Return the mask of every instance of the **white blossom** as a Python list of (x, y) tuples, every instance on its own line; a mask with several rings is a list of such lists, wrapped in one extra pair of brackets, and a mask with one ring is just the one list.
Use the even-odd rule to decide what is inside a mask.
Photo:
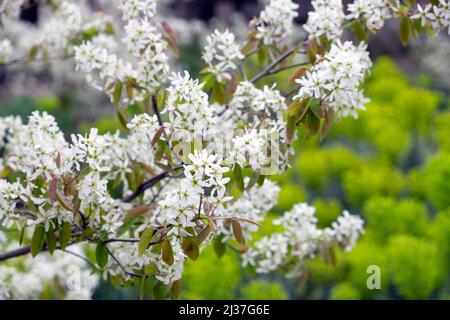
[(276, 43), (288, 36), (292, 33), (294, 24), (293, 21), (298, 15), (297, 10), (299, 9), (299, 5), (290, 0), (270, 0), (270, 1), (261, 13), (259, 17), (254, 20), (253, 24), (257, 32), (256, 38), (261, 40), (265, 45), (268, 45)]
[(357, 110), (364, 110), (364, 104), (369, 101), (363, 94), (360, 88), (360, 84), (362, 83), (372, 64), (368, 54), (366, 44), (362, 42), (358, 46), (354, 46), (351, 42), (342, 43), (339, 41), (332, 45), (330, 50), (321, 61), (314, 65), (312, 69), (303, 76), (295, 81), (301, 85), (299, 92), (293, 99), (309, 97), (324, 101), (324, 105), (336, 112), (340, 116), (345, 117), (349, 115), (357, 118)]
[(207, 38), (207, 43), (204, 49), (202, 57), (208, 66), (208, 71), (215, 75), (218, 81), (220, 82), (231, 79), (231, 72), (237, 70), (237, 63), (244, 58), (244, 57), (240, 51), (239, 47), (235, 42), (235, 36), (227, 30), (222, 32), (216, 29), (213, 34), (209, 35)]

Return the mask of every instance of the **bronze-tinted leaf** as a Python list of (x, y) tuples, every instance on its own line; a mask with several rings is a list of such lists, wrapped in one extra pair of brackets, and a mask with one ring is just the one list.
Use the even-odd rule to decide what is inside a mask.
[(172, 246), (169, 239), (166, 239), (162, 244), (162, 258), (165, 263), (169, 265), (171, 265), (174, 263), (174, 259)]
[(199, 246), (197, 240), (195, 236), (187, 236), (189, 237), (185, 237), (183, 241), (182, 246), (184, 252), (191, 260), (196, 261), (199, 255)]

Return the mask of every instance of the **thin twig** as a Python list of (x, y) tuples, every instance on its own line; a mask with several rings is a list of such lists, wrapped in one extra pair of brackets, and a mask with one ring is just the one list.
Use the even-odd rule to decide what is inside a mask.
[(95, 269), (99, 271), (101, 270), (93, 263), (90, 260), (83, 256), (75, 252), (65, 249), (64, 248), (63, 252), (70, 254), (79, 258), (88, 264)]
[(276, 66), (282, 62), (286, 59), (293, 53), (298, 50), (300, 50), (296, 47), (293, 48), (289, 50), (284, 53), (274, 61), (270, 64), (262, 71), (254, 77), (251, 80), (252, 83), (254, 83), (265, 76)]
[(109, 248), (105, 245), (105, 248), (108, 254), (116, 263), (124, 273), (126, 276), (130, 276), (137, 277), (141, 278), (143, 276), (130, 272), (129, 273), (117, 258), (116, 258)]

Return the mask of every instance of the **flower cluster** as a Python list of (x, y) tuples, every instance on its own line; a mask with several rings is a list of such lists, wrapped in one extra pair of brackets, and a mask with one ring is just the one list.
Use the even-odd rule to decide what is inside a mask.
[[(235, 132), (235, 136), (232, 140), (233, 144), (230, 154), (227, 156), (230, 162), (236, 162), (243, 167), (249, 165), (256, 169), (260, 169), (268, 164), (272, 164), (278, 167), (283, 171), (287, 164), (287, 159), (291, 150), (286, 144), (285, 130), (286, 124), (282, 114), (287, 108), (284, 97), (282, 97), (279, 91), (265, 86), (261, 89), (256, 88), (253, 84), (247, 81), (244, 81), (239, 84), (233, 97), (229, 104), (230, 111), (233, 115), (230, 119)], [(244, 128), (240, 133), (238, 128)]]
[(147, 18), (152, 18), (156, 14), (156, 10), (157, 0), (119, 0), (118, 8), (122, 11), (124, 20), (128, 20), (142, 16), (142, 15)]
[[(284, 229), (284, 233), (275, 233), (262, 239), (255, 244), (254, 249), (251, 249), (244, 254), (244, 265), (250, 264), (256, 266), (257, 272), (266, 273), (273, 271), (282, 267), (292, 270), (302, 270), (299, 267), (305, 259), (314, 257), (319, 252), (323, 251), (322, 248), (330, 246), (334, 241), (341, 245), (347, 250), (351, 249), (363, 231), (363, 220), (357, 216), (352, 216), (346, 211), (333, 223), (331, 228), (321, 229), (317, 227), (317, 219), (315, 216), (315, 208), (310, 206), (305, 203), (301, 203), (294, 206), (292, 210), (286, 213), (280, 218), (274, 221), (274, 224), (280, 224)], [(292, 256), (297, 258), (293, 261), (289, 258)]]
[[(51, 284), (56, 281), (63, 297), (68, 300), (85, 300), (90, 299), (95, 288), (98, 282), (98, 276), (92, 274), (87, 267), (87, 263), (75, 256), (61, 252), (55, 252), (53, 256), (46, 254), (40, 255), (34, 259), (30, 257), (21, 262), (22, 269), (19, 273), (16, 268), (6, 265), (0, 265), (0, 300), (11, 299), (21, 300), (28, 299), (36, 299), (40, 297), (44, 297), (44, 290), (46, 286)], [(81, 246), (75, 246), (70, 249), (74, 254), (83, 255)], [(4, 246), (0, 238), (0, 248), (7, 249), (15, 245), (15, 244)]]
[(335, 41), (340, 39), (343, 31), (342, 24), (345, 20), (345, 16), (342, 4), (342, 0), (313, 0), (312, 3), (314, 10), (308, 13), (308, 22), (302, 26), (308, 34), (310, 39), (318, 39), (323, 36), (330, 40)]
[(298, 16), (297, 12), (299, 5), (290, 0), (270, 0), (270, 1), (261, 13), (259, 17), (252, 21), (257, 33), (256, 34), (256, 38), (261, 40), (264, 45), (274, 44), (290, 35), (293, 31), (293, 24), (294, 18)]
[(347, 10), (348, 8), (349, 13), (347, 16), (348, 19), (357, 19), (364, 18), (369, 29), (376, 30), (381, 29), (384, 25), (384, 21), (391, 18), (398, 9), (399, 5), (399, 1), (383, 0), (355, 0), (354, 2), (349, 4)]
[(360, 84), (362, 83), (372, 64), (368, 54), (366, 44), (362, 42), (356, 47), (351, 41), (343, 43), (339, 42), (332, 44), (330, 51), (324, 56), (323, 60), (319, 62), (303, 77), (295, 80), (301, 86), (298, 95), (294, 97), (302, 99), (307, 97), (318, 99), (326, 106), (341, 116), (345, 117), (349, 115), (358, 118), (357, 110), (364, 110), (364, 105), (367, 101), (360, 89)]
[(446, 0), (440, 0), (439, 5), (435, 5), (429, 4), (422, 8), (420, 4), (417, 5), (417, 10), (414, 15), (411, 16), (412, 19), (419, 20), (422, 27), (424, 27), (428, 24), (430, 24), (433, 30), (438, 31), (448, 28), (448, 33), (450, 36), (450, 1)]
[(172, 132), (174, 141), (183, 141), (188, 142), (193, 140), (195, 136), (200, 136), (208, 135), (211, 129), (217, 122), (213, 110), (209, 104), (208, 100), (208, 96), (202, 89), (204, 84), (200, 83), (197, 79), (192, 79), (186, 70), (183, 74), (172, 74), (169, 79), (171, 84), (167, 90), (168, 95), (165, 108), (162, 111), (163, 114), (167, 113), (169, 118), (169, 125)]
[(202, 57), (208, 66), (208, 72), (214, 74), (219, 82), (223, 82), (225, 80), (231, 80), (231, 73), (237, 69), (237, 62), (244, 58), (238, 46), (235, 42), (235, 36), (227, 30), (223, 33), (216, 29), (213, 34), (207, 37), (207, 42)]

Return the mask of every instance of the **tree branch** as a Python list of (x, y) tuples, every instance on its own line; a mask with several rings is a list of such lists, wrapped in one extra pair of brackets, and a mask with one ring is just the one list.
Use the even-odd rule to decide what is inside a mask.
[[(126, 197), (125, 196), (124, 202), (130, 202), (142, 194), (148, 189), (152, 187), (158, 183), (159, 182), (171, 176), (169, 172), (167, 171), (166, 171), (144, 182), (140, 185), (138, 187), (133, 193)], [(174, 165), (173, 170), (176, 170), (182, 168), (183, 164), (179, 164), (175, 166)]]
[(297, 47), (295, 47), (289, 50), (284, 53), (274, 61), (270, 64), (262, 71), (254, 77), (251, 80), (252, 83), (254, 83), (259, 80), (265, 76), (276, 66), (282, 62), (286, 59), (293, 53), (300, 49)]

